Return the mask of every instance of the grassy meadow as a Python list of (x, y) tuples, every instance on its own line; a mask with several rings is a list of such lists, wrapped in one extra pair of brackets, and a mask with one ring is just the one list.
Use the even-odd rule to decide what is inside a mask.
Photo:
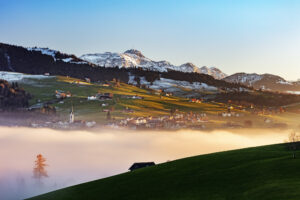
[[(247, 111), (239, 110), (237, 106), (234, 106), (233, 112), (239, 113), (240, 117), (223, 118), (217, 115), (227, 111), (228, 105), (223, 103), (211, 102), (193, 103), (183, 96), (168, 96), (158, 95), (153, 89), (143, 89), (135, 86), (122, 83), (117, 87), (113, 82), (109, 82), (109, 85), (100, 83), (89, 83), (78, 79), (61, 76), (55, 76), (42, 79), (27, 79), (19, 84), (27, 91), (34, 95), (29, 104), (33, 105), (39, 102), (46, 102), (55, 99), (55, 90), (70, 91), (73, 97), (62, 100), (63, 103), (56, 103), (52, 105), (56, 107), (57, 112), (61, 117), (62, 120), (66, 120), (73, 104), (76, 118), (80, 120), (95, 121), (99, 124), (106, 124), (106, 112), (103, 112), (104, 109), (109, 109), (113, 118), (117, 120), (127, 117), (140, 117), (170, 115), (170, 109), (178, 109), (177, 113), (206, 113), (210, 122), (205, 124), (207, 128), (214, 128), (218, 127), (223, 128), (227, 122), (238, 124), (242, 126), (246, 120), (252, 120), (254, 128), (258, 128), (267, 127), (264, 121), (265, 118), (269, 118), (275, 123), (285, 123), (290, 127), (295, 128), (299, 128), (299, 117), (297, 112), (299, 105), (294, 105), (287, 108), (287, 112), (281, 114), (271, 115), (254, 115)], [(97, 101), (88, 101), (86, 97), (96, 95), (98, 92), (103, 93), (112, 93), (114, 96), (112, 100)], [(139, 96), (144, 99), (134, 99), (128, 98), (125, 96)], [(125, 109), (133, 110), (133, 112), (124, 112)], [(191, 93), (196, 91), (189, 90), (184, 93), (190, 92)], [(102, 104), (108, 105), (102, 108)]]
[(273, 145), (222, 152), (181, 159), (164, 163), (154, 166), (140, 169), (115, 176), (77, 185), (32, 198), (32, 200), (57, 200), (68, 199), (72, 200), (83, 199), (131, 199), (192, 199), (204, 199), (219, 200), (223, 199), (240, 200), (256, 199), (265, 200), (292, 200), (297, 199), (300, 195), (300, 172), (297, 167), (300, 165), (300, 158), (297, 151), (296, 159), (292, 159), (292, 154), (284, 144)]

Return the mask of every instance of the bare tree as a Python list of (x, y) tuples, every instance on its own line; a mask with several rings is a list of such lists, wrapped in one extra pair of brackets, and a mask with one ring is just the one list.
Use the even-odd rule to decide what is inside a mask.
[(46, 161), (46, 159), (41, 155), (43, 154), (39, 154), (35, 157), (37, 158), (35, 161), (35, 165), (33, 171), (33, 177), (38, 180), (38, 183), (41, 184), (42, 184), (41, 179), (44, 177), (48, 177), (47, 171), (46, 171), (45, 167), (47, 166)]
[(295, 151), (298, 150), (298, 149), (300, 145), (300, 135), (298, 134), (294, 131), (293, 131), (289, 134), (288, 139), (288, 146), (289, 150), (293, 151), (292, 152), (293, 158), (296, 158), (296, 154)]

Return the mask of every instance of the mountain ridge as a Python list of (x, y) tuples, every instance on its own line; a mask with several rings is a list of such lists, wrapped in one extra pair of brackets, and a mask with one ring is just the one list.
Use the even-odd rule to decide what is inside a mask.
[(203, 66), (201, 68), (190, 62), (188, 62), (178, 66), (174, 65), (169, 62), (164, 60), (160, 61), (154, 61), (144, 56), (141, 51), (134, 49), (130, 49), (122, 53), (114, 53), (110, 52), (100, 53), (84, 54), (78, 58), (99, 66), (109, 67), (130, 68), (137, 68), (139, 67), (143, 69), (156, 71), (163, 72), (167, 72), (168, 70), (172, 70), (191, 73), (192, 72), (205, 74), (213, 76), (216, 79), (221, 79), (226, 77), (227, 75), (219, 69), (215, 67), (209, 67)]
[(79, 58), (75, 55), (63, 53), (59, 51), (46, 48), (42, 48), (34, 47), (26, 48), (19, 46), (0, 43), (0, 70), (5, 71), (12, 71), (33, 74), (42, 74), (46, 73), (69, 76), (73, 76), (79, 78), (89, 78), (93, 81), (111, 80), (115, 78), (128, 83), (130, 74), (136, 76), (144, 77), (151, 84), (160, 77), (179, 81), (183, 81), (205, 83), (209, 86), (216, 86), (219, 88), (232, 88), (245, 87), (264, 90), (283, 92), (297, 94), (300, 92), (300, 81), (293, 82), (287, 81), (280, 76), (269, 74), (246, 73), (242, 72), (227, 76), (218, 68), (205, 66), (200, 68), (190, 62), (177, 66), (173, 65), (167, 61), (154, 61), (144, 56), (140, 51), (133, 49), (128, 50), (123, 53), (114, 53), (108, 52), (101, 54), (87, 54)]
[[(114, 80), (118, 80), (128, 84), (130, 78), (145, 80), (147, 81), (148, 86), (158, 82), (162, 78), (169, 81), (170, 85), (163, 84), (161, 80), (158, 86), (161, 88), (162, 84), (166, 87), (181, 87), (183, 83), (188, 89), (195, 88), (212, 88), (224, 90), (234, 90), (247, 89), (247, 86), (239, 84), (225, 82), (225, 81), (216, 79), (209, 75), (195, 72), (183, 72), (173, 69), (171, 65), (170, 69), (162, 71), (142, 68), (138, 67), (120, 68), (116, 66), (112, 67), (99, 66), (79, 58), (74, 55), (66, 54), (56, 50), (52, 50), (48, 48), (39, 48), (35, 47), (31, 48), (26, 48), (19, 46), (0, 43), (0, 70), (5, 71), (18, 72), (30, 74), (44, 74), (68, 76), (83, 79), (88, 79), (93, 82), (101, 82)], [(136, 57), (140, 58), (143, 56), (140, 52), (133, 50), (126, 51), (132, 57), (128, 58)], [(158, 61), (156, 66), (170, 64), (166, 61)], [(148, 61), (148, 58), (143, 58), (142, 61)], [(109, 52), (107, 56), (112, 56)], [(180, 86), (175, 84), (180, 83)], [(114, 54), (113, 56), (119, 56)], [(137, 85), (139, 83), (135, 81)]]

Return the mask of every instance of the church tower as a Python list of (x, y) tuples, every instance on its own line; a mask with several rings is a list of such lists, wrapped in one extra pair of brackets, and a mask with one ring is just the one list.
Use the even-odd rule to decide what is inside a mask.
[(75, 118), (73, 109), (73, 105), (72, 104), (72, 109), (70, 113), (70, 116), (69, 123), (74, 123), (74, 118)]

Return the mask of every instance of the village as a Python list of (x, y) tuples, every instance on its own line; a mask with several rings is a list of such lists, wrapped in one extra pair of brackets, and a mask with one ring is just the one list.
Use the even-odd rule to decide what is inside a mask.
[[(218, 114), (218, 116), (210, 116), (205, 113), (195, 113), (179, 114), (159, 116), (137, 117), (128, 117), (124, 119), (118, 121), (114, 120), (107, 122), (105, 126), (116, 128), (143, 129), (166, 130), (191, 129), (196, 129), (203, 130), (214, 129), (211, 127), (218, 128), (253, 128), (253, 121), (249, 119), (244, 119), (245, 114), (234, 112), (223, 112)], [(288, 126), (283, 123), (273, 123), (274, 121), (268, 117), (264, 117), (263, 122), (265, 128), (285, 128)], [(216, 120), (223, 121), (220, 123), (216, 124)], [(243, 118), (240, 121), (239, 118)]]
[[(229, 101), (218, 111), (210, 112), (210, 110), (205, 111), (183, 110), (175, 106), (169, 109), (166, 114), (153, 115), (150, 111), (148, 115), (139, 116), (138, 111), (128, 106), (124, 106), (114, 109), (118, 102), (124, 101), (128, 102), (145, 101), (144, 96), (138, 93), (116, 94), (105, 88), (122, 88), (117, 80), (110, 82), (105, 82), (99, 85), (105, 89), (99, 90), (94, 94), (90, 93), (85, 97), (78, 97), (78, 94), (67, 91), (56, 89), (52, 95), (52, 99), (44, 102), (37, 99), (37, 103), (28, 108), (29, 111), (41, 113), (48, 115), (57, 115), (58, 111), (60, 114), (63, 106), (64, 111), (63, 116), (44, 122), (32, 122), (29, 126), (39, 128), (44, 127), (58, 129), (81, 129), (101, 127), (136, 129), (170, 130), (187, 129), (191, 129), (208, 130), (218, 128), (250, 128), (258, 126), (257, 117), (263, 122), (258, 125), (266, 128), (278, 127), (276, 128), (286, 128), (288, 124), (278, 123), (268, 116), (275, 115), (279, 115), (286, 110), (282, 107), (277, 108), (273, 107), (260, 107), (253, 105), (245, 105), (241, 103)], [(212, 100), (202, 98), (188, 97), (184, 100), (185, 104), (194, 107), (198, 107), (215, 104), (220, 104)], [(160, 90), (146, 89), (146, 94), (156, 98), (164, 103), (164, 99), (173, 98), (173, 93), (167, 92)], [(94, 118), (90, 117), (86, 119), (82, 117), (80, 109), (85, 107), (78, 108), (78, 105), (95, 106), (94, 113), (99, 113), (98, 116), (102, 116), (100, 121), (98, 117)], [(68, 81), (69, 84), (78, 86), (82, 85), (85, 86), (90, 82), (88, 78), (84, 81)]]

